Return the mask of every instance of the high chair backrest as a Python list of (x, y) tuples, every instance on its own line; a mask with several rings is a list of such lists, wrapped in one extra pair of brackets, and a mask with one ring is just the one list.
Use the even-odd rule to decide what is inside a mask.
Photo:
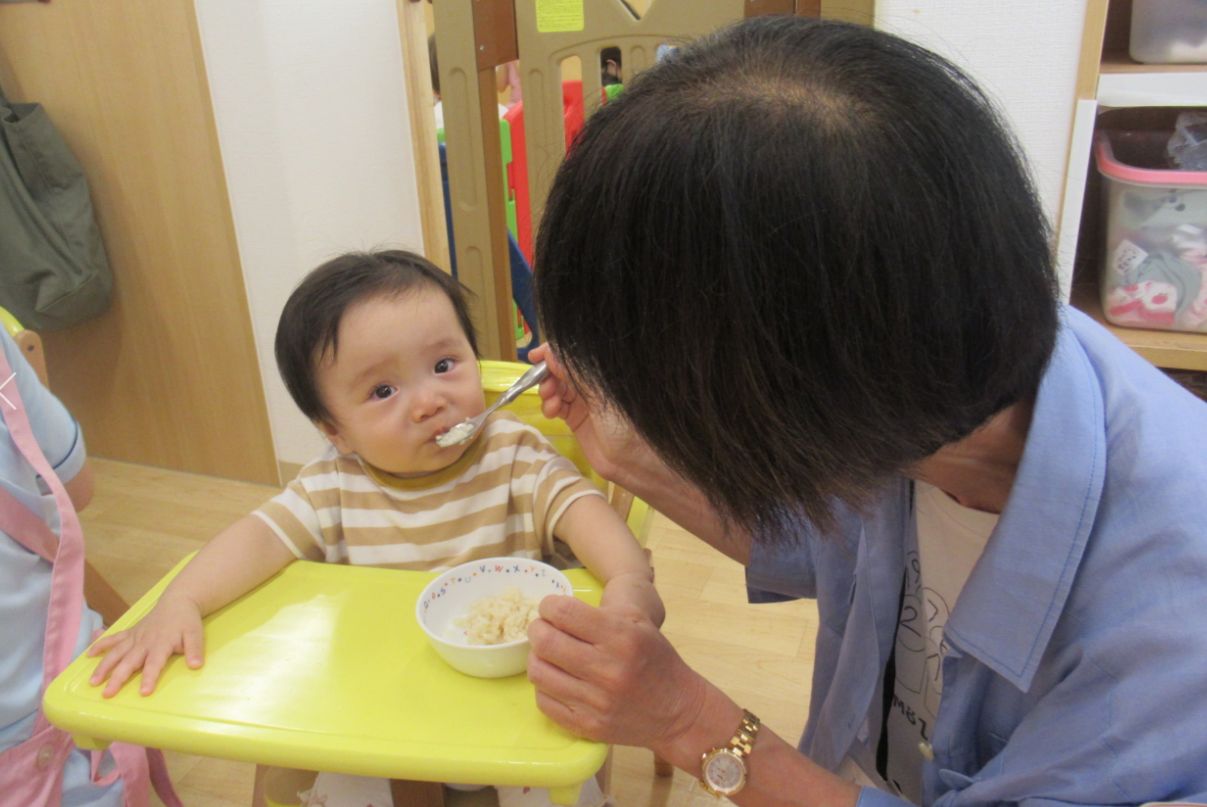
[(49, 387), (45, 358), (40, 337), (36, 332), (25, 329), (21, 324), (9, 311), (0, 306), (0, 322), (21, 349), (27, 360), (32, 366), (43, 385)]
[[(506, 408), (526, 423), (541, 432), (559, 452), (573, 463), (583, 475), (590, 479), (604, 492), (613, 508), (626, 522), (641, 544), (645, 545), (654, 511), (645, 503), (620, 487), (606, 481), (592, 468), (573, 433), (563, 420), (546, 418), (542, 412), (540, 395), (534, 387), (522, 394)], [(521, 377), (531, 366), (523, 363), (488, 360), (481, 360), (480, 365), (483, 385), (488, 406)]]

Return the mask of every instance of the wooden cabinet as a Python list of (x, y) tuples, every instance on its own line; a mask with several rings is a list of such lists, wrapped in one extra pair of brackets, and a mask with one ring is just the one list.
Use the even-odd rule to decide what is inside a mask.
[(73, 0), (65, 2), (0, 5), (0, 80), (12, 100), (41, 102), (85, 169), (115, 279), (115, 303), (104, 315), (67, 330), (43, 334), (51, 387), (81, 423), (92, 455), (254, 482), (277, 484), (279, 479), (223, 167), (216, 134), (192, 0)]

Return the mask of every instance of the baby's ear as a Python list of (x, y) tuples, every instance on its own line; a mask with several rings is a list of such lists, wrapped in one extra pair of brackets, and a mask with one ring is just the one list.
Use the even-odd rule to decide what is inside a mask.
[(323, 421), (314, 421), (315, 426), (320, 429), (328, 439), (341, 454), (348, 454), (352, 453), (349, 446), (344, 438), (340, 433), (337, 426), (331, 423)]

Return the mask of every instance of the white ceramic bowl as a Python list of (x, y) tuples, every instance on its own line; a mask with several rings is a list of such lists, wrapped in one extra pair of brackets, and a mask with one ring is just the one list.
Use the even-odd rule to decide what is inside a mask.
[(449, 625), (453, 619), (466, 616), (472, 604), (485, 597), (499, 596), (508, 588), (518, 588), (526, 598), (542, 599), (546, 595), (573, 595), (572, 586), (564, 574), (544, 562), (519, 558), (493, 558), (463, 564), (441, 574), (425, 587), (416, 605), (416, 618), (432, 646), (452, 667), (468, 675), (484, 678), (506, 677), (525, 671), (529, 644), (528, 639), (495, 645), (471, 645), (454, 637), (464, 637), (465, 632)]

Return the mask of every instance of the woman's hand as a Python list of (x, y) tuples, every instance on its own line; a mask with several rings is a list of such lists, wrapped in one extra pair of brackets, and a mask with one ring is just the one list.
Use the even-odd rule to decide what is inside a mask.
[(669, 746), (693, 726), (705, 704), (709, 684), (691, 670), (649, 618), (636, 607), (626, 604), (594, 608), (572, 597), (546, 597), (540, 604), (541, 618), (528, 627), (531, 647), (527, 672), (537, 691), (537, 706), (554, 721), (572, 733), (595, 740), (657, 749)]
[(543, 412), (548, 418), (562, 418), (574, 433), (591, 467), (605, 479), (618, 483), (636, 493), (644, 487), (642, 480), (647, 477), (663, 479), (673, 474), (624, 418), (612, 407), (600, 406), (575, 390), (564, 367), (546, 343), (528, 353), (532, 362), (546, 361), (551, 373), (539, 386)]
[(530, 351), (529, 357), (533, 362), (546, 361), (551, 375), (539, 385), (543, 411), (547, 417), (564, 419), (575, 435), (591, 467), (604, 478), (619, 485), (643, 500), (692, 534), (744, 565), (749, 563), (750, 538), (747, 533), (720, 518), (709, 500), (692, 484), (670, 468), (650, 447), (614, 407), (601, 406), (573, 388), (564, 367), (546, 343)]
[[(530, 650), (527, 673), (537, 689), (537, 706), (558, 725), (577, 735), (604, 742), (645, 747), (682, 770), (699, 778), (704, 753), (727, 744), (744, 717), (741, 707), (687, 666), (667, 640), (639, 610), (627, 604), (594, 608), (572, 597), (546, 597), (540, 604), (541, 618), (529, 625)], [(825, 771), (765, 726), (760, 731), (750, 760), (751, 778), (734, 802), (748, 807), (807, 803), (824, 807), (857, 807), (861, 788)]]
[(190, 669), (201, 668), (204, 656), (204, 641), (201, 608), (187, 597), (168, 597), (160, 600), (150, 613), (131, 628), (101, 638), (86, 651), (89, 657), (105, 654), (89, 681), (94, 687), (109, 679), (103, 694), (106, 698), (114, 696), (130, 676), (142, 668), (140, 694), (146, 696), (154, 691), (159, 676), (172, 654), (183, 654)]

